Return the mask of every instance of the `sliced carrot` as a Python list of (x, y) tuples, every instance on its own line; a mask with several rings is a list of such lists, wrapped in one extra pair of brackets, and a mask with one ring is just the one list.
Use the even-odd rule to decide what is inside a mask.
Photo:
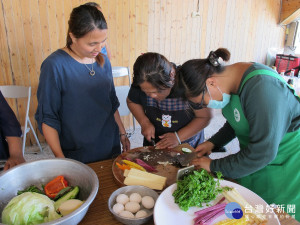
[(138, 164), (128, 160), (122, 160), (123, 162), (132, 168), (138, 169), (144, 171), (145, 171), (147, 170), (143, 167), (139, 165)]
[(126, 170), (125, 169), (129, 170), (132, 168), (130, 166), (123, 164), (122, 165), (117, 162), (116, 163), (116, 164), (118, 167), (119, 168), (122, 170)]

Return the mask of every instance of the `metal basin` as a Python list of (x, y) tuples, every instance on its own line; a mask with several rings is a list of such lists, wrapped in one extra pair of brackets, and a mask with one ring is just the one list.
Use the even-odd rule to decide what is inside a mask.
[(144, 186), (134, 185), (130, 185), (128, 186), (122, 187), (114, 191), (111, 195), (108, 201), (108, 207), (110, 211), (114, 216), (117, 220), (124, 224), (129, 225), (139, 225), (143, 224), (147, 222), (153, 218), (153, 211), (154, 207), (151, 209), (146, 209), (142, 207), (141, 209), (142, 209), (148, 212), (148, 216), (141, 218), (133, 218), (135, 219), (126, 218), (122, 217), (114, 212), (112, 208), (116, 201), (117, 196), (120, 194), (127, 194), (128, 196), (132, 193), (138, 193), (142, 196), (150, 196), (156, 201), (158, 197), (158, 193), (155, 191), (149, 188)]
[(63, 175), (68, 182), (70, 186), (79, 186), (80, 190), (79, 195), (79, 199), (85, 201), (77, 210), (59, 219), (44, 224), (74, 225), (79, 223), (85, 215), (90, 205), (93, 201), (98, 191), (99, 185), (99, 181), (95, 172), (88, 166), (80, 162), (70, 159), (62, 159), (57, 158), (51, 159), (42, 160), (21, 164), (1, 174), (0, 175), (0, 225), (1, 223), (1, 217), (3, 209), (12, 198), (16, 196), (18, 190), (22, 190), (31, 185), (35, 185), (40, 188), (58, 175)]

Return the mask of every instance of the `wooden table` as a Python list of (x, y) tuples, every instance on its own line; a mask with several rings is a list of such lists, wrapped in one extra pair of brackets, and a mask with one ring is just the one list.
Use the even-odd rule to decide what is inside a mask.
[[(83, 225), (93, 225), (97, 224), (106, 225), (121, 225), (121, 223), (116, 220), (110, 212), (108, 208), (108, 200), (112, 192), (119, 188), (119, 187), (115, 181), (112, 172), (112, 166), (113, 160), (107, 160), (88, 164), (96, 173), (99, 179), (99, 188), (98, 193), (95, 199), (91, 205), (86, 215), (83, 219), (80, 224)], [(300, 223), (290, 217), (286, 218), (287, 213), (277, 214), (279, 219), (282, 225), (300, 225)], [(148, 221), (147, 225), (152, 225), (154, 224), (153, 220), (149, 222)]]

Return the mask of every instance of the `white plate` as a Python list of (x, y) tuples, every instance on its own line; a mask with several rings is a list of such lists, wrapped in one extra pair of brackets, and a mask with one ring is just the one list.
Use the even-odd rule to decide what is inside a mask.
[[(201, 208), (197, 207), (192, 207), (186, 212), (180, 209), (178, 205), (174, 201), (173, 192), (177, 189), (177, 184), (173, 184), (163, 191), (160, 195), (156, 202), (154, 210), (154, 221), (155, 225), (171, 225), (178, 224), (191, 225), (195, 225), (193, 220), (195, 217), (194, 212), (207, 207), (205, 206)], [(222, 187), (227, 186), (236, 188), (239, 193), (246, 199), (248, 203), (255, 207), (255, 205), (263, 205), (264, 212), (267, 217), (268, 221), (266, 225), (281, 225), (275, 213), (270, 211), (266, 213), (266, 206), (268, 205), (263, 199), (253, 192), (246, 188), (242, 186), (232, 182), (221, 180), (220, 183)], [(213, 224), (222, 220), (228, 219), (227, 215), (222, 215), (214, 220)], [(220, 194), (216, 199), (210, 202), (211, 206), (212, 205), (216, 204), (223, 196)]]

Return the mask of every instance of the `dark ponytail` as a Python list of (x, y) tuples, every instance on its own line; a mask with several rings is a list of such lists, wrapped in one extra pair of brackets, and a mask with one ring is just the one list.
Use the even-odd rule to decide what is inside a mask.
[(225, 67), (219, 62), (219, 58), (223, 58), (223, 61), (228, 61), (230, 58), (230, 52), (224, 48), (220, 48), (215, 51), (211, 51), (208, 57), (204, 59), (196, 59), (190, 60), (186, 62), (177, 70), (176, 75), (177, 73), (176, 80), (176, 87), (180, 93), (184, 93), (183, 97), (195, 97), (201, 94), (206, 87), (205, 83), (207, 78), (211, 77), (213, 73), (221, 73)]
[[(72, 33), (76, 38), (80, 38), (87, 34), (95, 29), (99, 29), (102, 30), (107, 29), (107, 24), (105, 19), (101, 11), (99, 11), (96, 7), (89, 5), (80, 5), (80, 6), (73, 9), (70, 15), (69, 21), (68, 22), (69, 26), (66, 40), (66, 44), (67, 48), (71, 50), (72, 40), (69, 33)], [(103, 66), (104, 62), (104, 58), (102, 54), (100, 52), (96, 58), (97, 63)]]

